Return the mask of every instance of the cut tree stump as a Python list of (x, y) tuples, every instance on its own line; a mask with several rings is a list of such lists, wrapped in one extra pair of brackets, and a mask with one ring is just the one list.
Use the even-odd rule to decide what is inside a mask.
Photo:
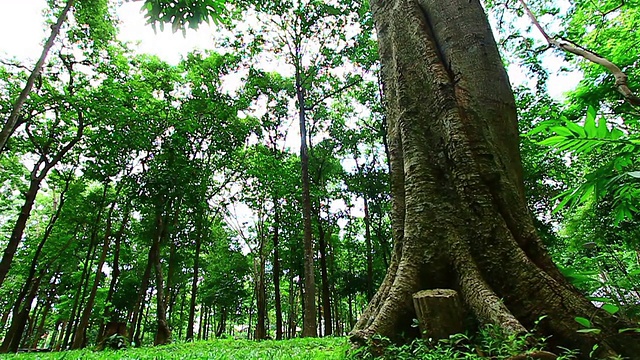
[(451, 289), (432, 289), (428, 290), (423, 290), (413, 294), (413, 302), (416, 313), (419, 326), (423, 339), (434, 341), (442, 339), (446, 339), (453, 334), (464, 332), (465, 328), (464, 321), (464, 316), (465, 312), (457, 292)]

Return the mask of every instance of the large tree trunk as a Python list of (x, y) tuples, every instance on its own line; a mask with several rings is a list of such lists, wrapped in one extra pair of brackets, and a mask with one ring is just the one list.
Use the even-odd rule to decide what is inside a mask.
[[(595, 307), (563, 278), (539, 240), (525, 202), (519, 153), (516, 111), (513, 95), (486, 17), (478, 0), (378, 0), (371, 3), (379, 40), (388, 115), (393, 205), (394, 252), (388, 272), (381, 286), (352, 332), (354, 341), (365, 339), (376, 333), (393, 338), (408, 328), (414, 316), (411, 294), (422, 289), (457, 288), (466, 306), (480, 322), (496, 324), (510, 332), (524, 332), (542, 315), (548, 316), (540, 325), (540, 330), (550, 335), (553, 343), (580, 350), (585, 359), (594, 345), (599, 344), (598, 357), (618, 354), (638, 359), (640, 343), (638, 334), (618, 333), (618, 329), (630, 325)], [(578, 316), (589, 318), (602, 332), (598, 334), (577, 333), (580, 326), (574, 319)]]

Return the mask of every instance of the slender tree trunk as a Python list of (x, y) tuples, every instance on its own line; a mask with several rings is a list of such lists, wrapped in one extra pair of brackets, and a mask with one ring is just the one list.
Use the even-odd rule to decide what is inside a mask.
[(37, 348), (40, 342), (40, 337), (44, 334), (44, 330), (45, 324), (52, 306), (53, 293), (51, 291), (43, 306), (43, 310), (40, 317), (39, 322), (32, 338), (31, 348)]
[(80, 282), (77, 287), (74, 295), (74, 299), (71, 313), (66, 325), (66, 330), (64, 331), (64, 335), (62, 343), (60, 344), (63, 349), (66, 349), (72, 334), (77, 312), (80, 305), (81, 297), (81, 293), (84, 286), (85, 281), (88, 281), (88, 270), (90, 261), (93, 251), (94, 246), (90, 242), (85, 259), (81, 276)]
[(204, 328), (203, 323), (204, 325), (204, 304), (200, 306), (200, 315), (199, 324), (198, 335), (197, 339), (200, 340), (204, 339), (203, 338)]
[[(458, 290), (468, 309), (483, 324), (496, 324), (511, 333), (525, 332), (542, 316), (547, 316), (539, 327), (542, 332), (553, 336), (550, 341), (557, 345), (579, 349), (585, 359), (597, 343), (596, 357), (606, 357), (618, 354), (635, 358), (640, 354), (639, 334), (618, 333), (618, 328), (632, 326), (595, 307), (566, 281), (552, 261), (537, 235), (525, 201), (519, 152), (515, 104), (508, 80), (487, 20), (479, 0), (453, 0), (445, 2), (433, 0), (377, 0), (371, 2), (378, 35), (388, 113), (393, 205), (394, 252), (387, 275), (352, 332), (352, 340), (358, 342), (377, 334), (394, 338), (401, 332), (410, 330), (410, 319), (415, 318), (411, 295), (420, 289), (453, 288)], [(578, 316), (589, 318), (599, 334), (578, 333), (580, 326), (574, 319)]]
[(317, 337), (316, 320), (315, 287), (314, 252), (312, 233), (309, 162), (307, 143), (305, 91), (299, 66), (296, 69), (296, 89), (299, 112), (300, 139), (301, 141), (300, 150), (302, 181), (303, 227), (304, 241), (304, 304), (302, 337)]
[(376, 227), (375, 226), (376, 237), (378, 240), (379, 246), (381, 250), (382, 254), (383, 261), (385, 268), (388, 268), (390, 260), (390, 254), (391, 250), (390, 245), (386, 236), (385, 235), (383, 230), (384, 226), (384, 220), (383, 216), (380, 216)]
[[(65, 6), (58, 17), (57, 22), (51, 26), (51, 33), (44, 46), (41, 54), (35, 66), (18, 98), (14, 104), (10, 115), (5, 124), (0, 132), (0, 154), (6, 149), (6, 143), (18, 124), (21, 110), (29, 95), (37, 78), (39, 77), (49, 52), (53, 46), (54, 42), (60, 31), (60, 29), (65, 21), (68, 13), (76, 0), (68, 0)], [(0, 279), (0, 286), (2, 282)]]
[(169, 250), (170, 250), (167, 273), (167, 284), (165, 292), (165, 299), (164, 301), (168, 310), (168, 318), (169, 322), (172, 322), (173, 308), (175, 301), (174, 291), (176, 291), (175, 280), (175, 274), (177, 265), (177, 248), (174, 241), (170, 241)]
[(283, 324), (282, 307), (280, 285), (280, 274), (279, 243), (279, 221), (280, 223), (279, 213), (278, 198), (273, 198), (274, 208), (274, 221), (273, 244), (274, 248), (273, 259), (273, 273), (275, 304), (276, 328), (276, 340), (282, 340), (283, 334)]
[(212, 309), (208, 306), (205, 307), (204, 316), (204, 322), (203, 327), (204, 325), (204, 331), (203, 340), (207, 340), (209, 339), (210, 325), (209, 327), (210, 317), (210, 309)]
[(322, 319), (323, 315), (322, 302), (322, 295), (319, 291), (318, 295), (316, 304), (317, 303), (318, 304), (317, 309), (317, 313), (318, 317), (317, 322), (317, 328), (318, 326), (317, 333), (319, 337), (323, 336), (323, 323)]
[(179, 321), (180, 325), (178, 333), (178, 339), (181, 340), (183, 339), (182, 334), (184, 326), (182, 326), (184, 319), (184, 312), (185, 300), (186, 296), (180, 296), (180, 314)]
[(98, 248), (96, 244), (92, 241), (92, 250), (91, 254), (89, 258), (90, 260), (89, 264), (87, 268), (89, 270), (86, 274), (85, 278), (81, 280), (83, 285), (81, 291), (80, 298), (75, 309), (75, 313), (74, 317), (73, 326), (70, 332), (71, 336), (69, 339), (69, 343), (64, 344), (69, 347), (72, 345), (75, 340), (75, 336), (81, 319), (79, 316), (76, 320), (77, 315), (81, 314), (83, 304), (88, 292), (91, 278), (91, 274), (90, 272), (93, 266), (93, 260), (95, 257)]
[(133, 341), (136, 347), (142, 346), (142, 341), (144, 335), (142, 331), (143, 329), (142, 325), (144, 321), (145, 317), (145, 312), (148, 313), (149, 306), (147, 306), (146, 297), (146, 291), (144, 292), (142, 301), (139, 307), (139, 312), (135, 320), (132, 324), (133, 328), (132, 331)]
[[(20, 313), (23, 306), (23, 301), (28, 294), (29, 289), (33, 289), (35, 281), (39, 283), (40, 279), (36, 277), (36, 272), (42, 251), (53, 229), (54, 225), (59, 217), (65, 201), (65, 194), (69, 186), (69, 181), (67, 181), (66, 185), (60, 196), (60, 203), (55, 212), (51, 217), (45, 229), (45, 231), (36, 249), (30, 264), (28, 274), (24, 282), (22, 289), (19, 293), (14, 302), (14, 308), (16, 314)], [(13, 316), (11, 328), (15, 331), (23, 331), (25, 324), (13, 324), (14, 321), (20, 322), (22, 321), (26, 321), (28, 315), (26, 316)], [(22, 338), (22, 333), (18, 334), (11, 334), (12, 337)], [(29, 302), (27, 308), (27, 315), (31, 306), (31, 302)], [(10, 349), (11, 345), (7, 345), (7, 347), (3, 347), (3, 349)], [(4, 337), (8, 338), (9, 336)]]
[(192, 281), (191, 292), (190, 306), (188, 324), (186, 338), (187, 341), (192, 341), (194, 336), (195, 318), (196, 307), (197, 293), (197, 288), (199, 273), (199, 260), (201, 248), (202, 236), (200, 232), (196, 237), (194, 261), (194, 272)]
[(33, 340), (33, 336), (36, 328), (36, 325), (39, 321), (42, 314), (44, 310), (44, 296), (36, 300), (35, 306), (32, 305), (31, 313), (28, 317), (28, 325), (27, 330), (23, 333), (20, 345), (19, 347), (27, 348), (30, 347)]
[(60, 325), (59, 336), (56, 340), (55, 342), (55, 346), (54, 350), (59, 352), (62, 348), (65, 334), (65, 330), (67, 326), (68, 320), (63, 320)]
[(332, 322), (330, 290), (327, 261), (327, 256), (328, 242), (331, 236), (331, 232), (325, 230), (321, 223), (320, 214), (317, 214), (319, 234), (319, 245), (322, 288), (322, 308), (324, 320), (324, 335), (327, 336), (332, 334)]
[(266, 240), (261, 235), (260, 239), (259, 254), (259, 259), (258, 280), (256, 288), (256, 294), (257, 316), (254, 340), (262, 340), (266, 338), (266, 327), (265, 322), (267, 314), (266, 291), (265, 277), (266, 269), (266, 256), (264, 253), (264, 249)]
[(221, 311), (220, 320), (215, 334), (217, 338), (221, 337), (224, 333), (226, 330), (227, 313), (226, 309), (223, 308)]
[(69, 345), (73, 346), (76, 340), (77, 331), (81, 324), (82, 316), (76, 320), (76, 315), (83, 309), (82, 306), (89, 290), (89, 283), (91, 276), (90, 272), (92, 268), (95, 257), (98, 247), (98, 237), (101, 223), (104, 211), (104, 207), (107, 194), (108, 187), (105, 185), (102, 193), (98, 211), (93, 226), (89, 242), (89, 247), (81, 278), (81, 287), (79, 287), (76, 293), (77, 300), (75, 300), (70, 325), (67, 336), (65, 338), (65, 348)]
[[(111, 303), (116, 290), (116, 286), (118, 282), (121, 273), (120, 266), (120, 256), (121, 242), (127, 227), (130, 217), (130, 209), (125, 209), (124, 216), (120, 228), (115, 236), (114, 250), (110, 284), (106, 299), (107, 304)], [(104, 336), (105, 326), (104, 320), (112, 321), (111, 310), (108, 305), (104, 310), (104, 315), (102, 319), (100, 319), (98, 342), (100, 342)]]
[(144, 310), (144, 315), (141, 319), (138, 325), (138, 331), (140, 334), (140, 346), (141, 346), (144, 340), (146, 333), (148, 333), (149, 329), (150, 328), (146, 325), (149, 323), (149, 312), (151, 308), (152, 307), (147, 305)]
[(295, 303), (295, 289), (293, 272), (290, 268), (289, 275), (290, 273), (289, 282), (289, 290), (288, 305), (289, 311), (287, 317), (287, 339), (292, 339), (294, 331)]
[(29, 218), (38, 192), (42, 181), (39, 177), (32, 176), (29, 188), (25, 195), (25, 200), (15, 224), (13, 230), (3, 254), (2, 260), (0, 260), (0, 287), (1, 287), (11, 267), (12, 262), (25, 230), (27, 222)]
[(373, 249), (371, 235), (371, 229), (368, 199), (364, 195), (364, 211), (365, 233), (366, 254), (367, 268), (367, 300), (369, 301), (372, 299), (374, 290), (373, 269)]
[[(30, 185), (25, 197), (25, 201), (3, 254), (2, 260), (0, 260), (0, 287), (1, 287), (11, 267), (15, 253), (22, 239), (23, 234), (41, 184), (51, 169), (59, 163), (62, 159), (82, 138), (85, 126), (83, 113), (78, 111), (78, 124), (75, 136), (53, 156), (49, 159), (46, 153), (41, 154), (39, 158), (34, 165), (30, 175)], [(48, 140), (53, 142), (53, 137)], [(71, 72), (68, 76), (74, 76)]]
[(61, 332), (61, 329), (63, 329), (63, 322), (61, 321), (56, 321), (54, 325), (54, 328), (52, 334), (51, 334), (49, 343), (47, 348), (50, 350), (55, 350), (55, 347), (59, 336)]
[(247, 332), (247, 339), (251, 339), (251, 332), (253, 316), (254, 315), (253, 310), (253, 304), (256, 296), (256, 292), (254, 287), (249, 307), (249, 318)]
[[(114, 201), (111, 206), (107, 215), (107, 220), (103, 244), (102, 251), (96, 267), (96, 273), (92, 287), (91, 287), (87, 301), (80, 318), (75, 334), (71, 349), (78, 349), (84, 347), (87, 341), (86, 337), (86, 333), (92, 311), (94, 310), (95, 300), (102, 276), (102, 268), (106, 260), (111, 241), (112, 223), (112, 217), (116, 202)], [(105, 184), (105, 192), (108, 185)]]
[[(151, 251), (153, 255), (153, 263), (155, 271), (156, 281), (156, 295), (157, 301), (156, 310), (157, 332), (154, 341), (154, 345), (159, 345), (171, 343), (171, 332), (167, 323), (166, 308), (163, 279), (162, 265), (160, 261), (160, 233), (156, 237)], [(159, 226), (159, 231), (163, 226)]]
[(43, 278), (41, 273), (32, 283), (28, 293), (22, 306), (16, 306), (12, 318), (11, 325), (0, 347), (0, 353), (17, 352), (22, 339), (23, 332), (29, 317), (29, 313), (31, 309), (31, 305), (37, 294), (40, 284), (40, 280)]
[(0, 319), (0, 328), (3, 332), (5, 329), (6, 324), (8, 321), (10, 313), (11, 315), (11, 311), (12, 307), (9, 305), (7, 305), (7, 308)]
[(149, 283), (153, 264), (151, 259), (151, 255), (149, 253), (146, 267), (142, 277), (141, 283), (136, 302), (133, 308), (133, 313), (131, 319), (131, 327), (129, 331), (130, 337), (130, 341), (133, 341), (138, 347), (140, 344), (140, 328), (139, 324), (141, 323), (142, 316), (144, 309), (144, 301), (149, 287)]

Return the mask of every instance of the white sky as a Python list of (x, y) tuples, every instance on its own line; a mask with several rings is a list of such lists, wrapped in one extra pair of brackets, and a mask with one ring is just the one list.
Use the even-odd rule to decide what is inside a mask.
[[(181, 56), (196, 48), (200, 49), (211, 48), (214, 29), (205, 24), (197, 31), (189, 29), (185, 38), (181, 32), (172, 33), (169, 26), (162, 32), (155, 33), (150, 25), (147, 25), (144, 17), (140, 10), (142, 2), (128, 2), (119, 7), (117, 12), (121, 22), (119, 39), (128, 42), (138, 42), (137, 51), (157, 55), (162, 59), (173, 64), (177, 63)], [(42, 11), (46, 6), (46, 0), (0, 0), (0, 56), (14, 57), (21, 60), (27, 59), (34, 60), (40, 55), (42, 43), (49, 33), (44, 31)]]
[[(154, 32), (150, 25), (147, 25), (144, 17), (140, 11), (142, 2), (127, 2), (120, 6), (117, 12), (121, 22), (119, 38), (121, 40), (138, 44), (136, 48), (138, 52), (153, 54), (170, 63), (176, 64), (182, 56), (195, 49), (211, 49), (213, 45), (213, 36), (216, 30), (204, 23), (198, 31), (188, 29), (185, 37), (181, 32), (172, 33), (169, 26), (162, 32)], [(42, 11), (46, 6), (46, 0), (0, 0), (0, 56), (33, 61), (40, 55), (42, 43), (48, 34), (43, 25)], [(561, 73), (557, 71), (562, 65), (561, 60), (548, 57), (552, 60), (544, 62), (550, 71), (549, 90), (551, 96), (557, 99), (562, 98), (563, 92), (573, 88), (581, 78), (581, 74), (577, 72), (569, 73)], [(511, 66), (508, 71), (513, 84), (521, 84), (527, 82), (526, 76), (515, 66)], [(532, 33), (534, 37), (539, 34)]]

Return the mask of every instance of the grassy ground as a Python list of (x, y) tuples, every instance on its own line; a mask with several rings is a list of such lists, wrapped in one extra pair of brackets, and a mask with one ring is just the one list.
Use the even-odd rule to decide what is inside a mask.
[(333, 338), (311, 339), (295, 339), (284, 341), (266, 341), (258, 342), (243, 340), (217, 340), (175, 344), (157, 347), (147, 347), (115, 351), (104, 351), (96, 352), (89, 350), (43, 353), (28, 353), (0, 356), (1, 359), (22, 360), (33, 360), (37, 359), (48, 360), (58, 359), (71, 360), (109, 360), (124, 359), (129, 360), (201, 359), (224, 360), (238, 360), (259, 359), (270, 360), (274, 359), (293, 360), (340, 360), (345, 359), (345, 353), (349, 346), (346, 338)]

